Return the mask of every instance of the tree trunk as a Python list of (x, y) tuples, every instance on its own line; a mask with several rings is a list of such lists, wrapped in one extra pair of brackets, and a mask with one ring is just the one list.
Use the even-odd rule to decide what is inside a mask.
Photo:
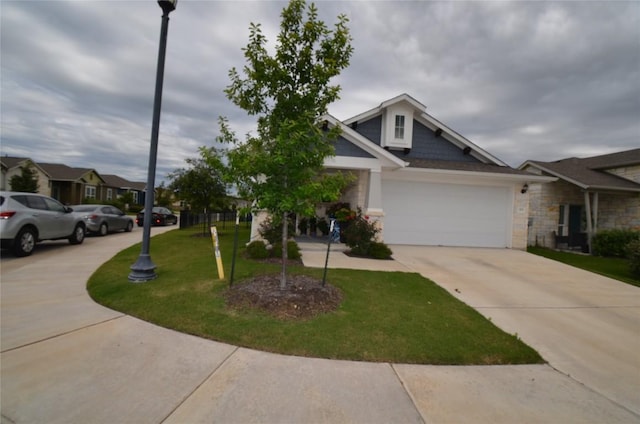
[(284, 211), (282, 222), (283, 227), (282, 232), (282, 269), (280, 287), (281, 290), (285, 290), (286, 286), (286, 267), (288, 255), (287, 247), (288, 233), (288, 222), (287, 217), (288, 213)]

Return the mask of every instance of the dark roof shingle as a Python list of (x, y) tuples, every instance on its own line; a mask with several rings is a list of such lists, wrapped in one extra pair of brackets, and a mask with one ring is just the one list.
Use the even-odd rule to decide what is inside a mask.
[(579, 186), (584, 189), (598, 189), (640, 192), (640, 184), (605, 171), (611, 169), (627, 166), (636, 165), (640, 165), (640, 148), (627, 151), (605, 155), (586, 158), (569, 158), (553, 162), (531, 161), (527, 161), (523, 166), (529, 164), (555, 176), (559, 177)]

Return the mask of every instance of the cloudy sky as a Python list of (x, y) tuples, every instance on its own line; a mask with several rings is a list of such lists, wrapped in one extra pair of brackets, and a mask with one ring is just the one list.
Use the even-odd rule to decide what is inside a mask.
[[(372, 108), (401, 93), (407, 93), (427, 106), (427, 112), (513, 167), (528, 159), (547, 160), (602, 154), (640, 147), (640, 2), (606, 1), (571, 2), (407, 1), (316, 1), (321, 17), (331, 27), (339, 13), (349, 16), (354, 50), (350, 67), (336, 80), (342, 87), (341, 98), (328, 111), (342, 121)], [(1, 154), (94, 169), (137, 181), (146, 181), (161, 11), (155, 0), (64, 1), (0, 0)], [(217, 116), (228, 116), (234, 130), (242, 136), (253, 128), (253, 120), (224, 97), (229, 69), (245, 64), (241, 49), (247, 44), (249, 22), (261, 23), (268, 40), (275, 44), (283, 1), (258, 1), (181, 0), (170, 18), (158, 160), (157, 182), (164, 179), (169, 172), (184, 165), (184, 158), (197, 157), (198, 146), (212, 145), (217, 135)]]

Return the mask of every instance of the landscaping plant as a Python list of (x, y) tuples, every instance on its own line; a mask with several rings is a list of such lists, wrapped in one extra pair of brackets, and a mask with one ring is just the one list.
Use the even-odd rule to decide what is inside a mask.
[[(239, 143), (224, 118), (219, 119), (221, 134), (217, 141), (232, 143), (234, 147), (229, 150), (229, 180), (236, 185), (241, 197), (252, 200), (255, 209), (267, 211), (285, 223), (292, 212), (304, 216), (314, 215), (316, 204), (324, 200), (337, 200), (349, 179), (340, 173), (328, 174), (323, 172), (325, 158), (335, 154), (333, 144), (341, 133), (338, 126), (329, 127), (322, 117), (327, 113), (328, 105), (338, 99), (341, 86), (330, 84), (348, 65), (353, 50), (346, 15), (340, 15), (332, 29), (319, 19), (317, 9), (314, 4), (308, 6), (304, 0), (291, 0), (281, 13), (280, 31), (274, 49), (269, 46), (259, 24), (250, 24), (249, 44), (243, 49), (246, 62), (241, 73), (234, 67), (229, 72), (231, 83), (225, 90), (228, 99), (251, 115), (257, 116), (257, 135), (248, 134), (245, 142)], [(281, 289), (286, 287), (286, 275), (288, 226), (282, 225), (282, 247)]]
[(640, 240), (634, 240), (627, 245), (627, 256), (628, 256), (631, 273), (637, 278), (640, 279)]
[[(337, 290), (327, 303), (314, 306), (313, 314), (297, 318), (301, 304), (287, 302), (293, 307), (275, 314), (283, 298), (277, 297), (263, 310), (236, 304), (232, 308), (228, 303), (231, 289), (227, 281), (217, 279), (216, 261), (211, 251), (211, 240), (200, 236), (192, 229), (170, 231), (153, 237), (154, 262), (158, 264), (158, 278), (149, 284), (131, 284), (127, 278), (130, 265), (139, 254), (140, 245), (135, 245), (117, 254), (94, 273), (88, 283), (88, 291), (92, 298), (104, 306), (167, 328), (239, 346), (284, 354), (338, 359), (395, 363), (442, 364), (515, 364), (544, 362), (539, 355), (515, 336), (501, 331), (479, 313), (449, 294), (446, 290), (416, 273), (381, 272), (341, 269), (330, 270), (329, 281)], [(237, 257), (234, 290), (239, 290), (256, 277), (272, 280), (271, 286), (279, 286), (278, 264), (247, 259), (242, 246)], [(314, 283), (305, 284), (305, 280), (321, 278), (323, 270), (307, 268), (293, 262), (289, 268), (292, 275), (291, 283), (312, 288)], [(234, 228), (219, 230), (220, 250), (224, 266), (229, 267), (232, 260)], [(249, 228), (240, 228), (240, 239), (249, 238)], [(322, 286), (315, 285), (315, 295), (321, 295)], [(267, 284), (253, 285), (252, 289), (260, 290)], [(294, 298), (297, 290), (288, 294)]]
[(350, 218), (344, 232), (344, 236), (345, 244), (351, 249), (350, 253), (354, 255), (369, 257), (377, 259), (389, 259), (392, 253), (390, 248), (385, 243), (375, 241), (379, 228), (366, 215), (362, 215), (362, 211), (359, 207), (353, 218)]
[(640, 240), (640, 232), (628, 229), (608, 229), (598, 231), (592, 238), (591, 244), (594, 255), (608, 257), (626, 257), (627, 253), (627, 247), (629, 243), (636, 240)]

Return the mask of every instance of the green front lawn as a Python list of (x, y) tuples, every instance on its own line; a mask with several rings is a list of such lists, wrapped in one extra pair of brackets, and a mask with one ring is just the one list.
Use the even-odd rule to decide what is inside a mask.
[[(476, 311), (454, 298), (436, 284), (414, 273), (385, 272), (333, 269), (328, 270), (328, 282), (342, 290), (344, 299), (337, 311), (306, 320), (280, 320), (253, 310), (239, 312), (226, 308), (222, 295), (228, 286), (228, 281), (219, 280), (210, 237), (195, 237), (196, 229), (171, 231), (151, 239), (151, 256), (158, 269), (158, 279), (142, 284), (132, 284), (127, 279), (130, 265), (135, 262), (140, 250), (139, 244), (123, 251), (96, 271), (88, 283), (88, 290), (93, 299), (108, 307), (168, 328), (235, 345), (284, 354), (328, 358), (399, 363), (440, 364), (515, 364), (544, 362), (538, 353), (523, 343), (515, 336), (504, 333)], [(237, 258), (235, 282), (262, 273), (277, 273), (280, 265), (244, 260), (241, 247)], [(230, 276), (233, 239), (232, 229), (218, 231), (226, 277)], [(289, 271), (322, 278), (322, 270), (293, 265)], [(241, 229), (240, 240), (248, 240), (248, 229)]]
[(579, 268), (606, 276), (627, 283), (640, 287), (640, 281), (631, 274), (628, 260), (620, 258), (608, 258), (560, 251), (539, 247), (528, 247), (528, 252), (551, 259)]

